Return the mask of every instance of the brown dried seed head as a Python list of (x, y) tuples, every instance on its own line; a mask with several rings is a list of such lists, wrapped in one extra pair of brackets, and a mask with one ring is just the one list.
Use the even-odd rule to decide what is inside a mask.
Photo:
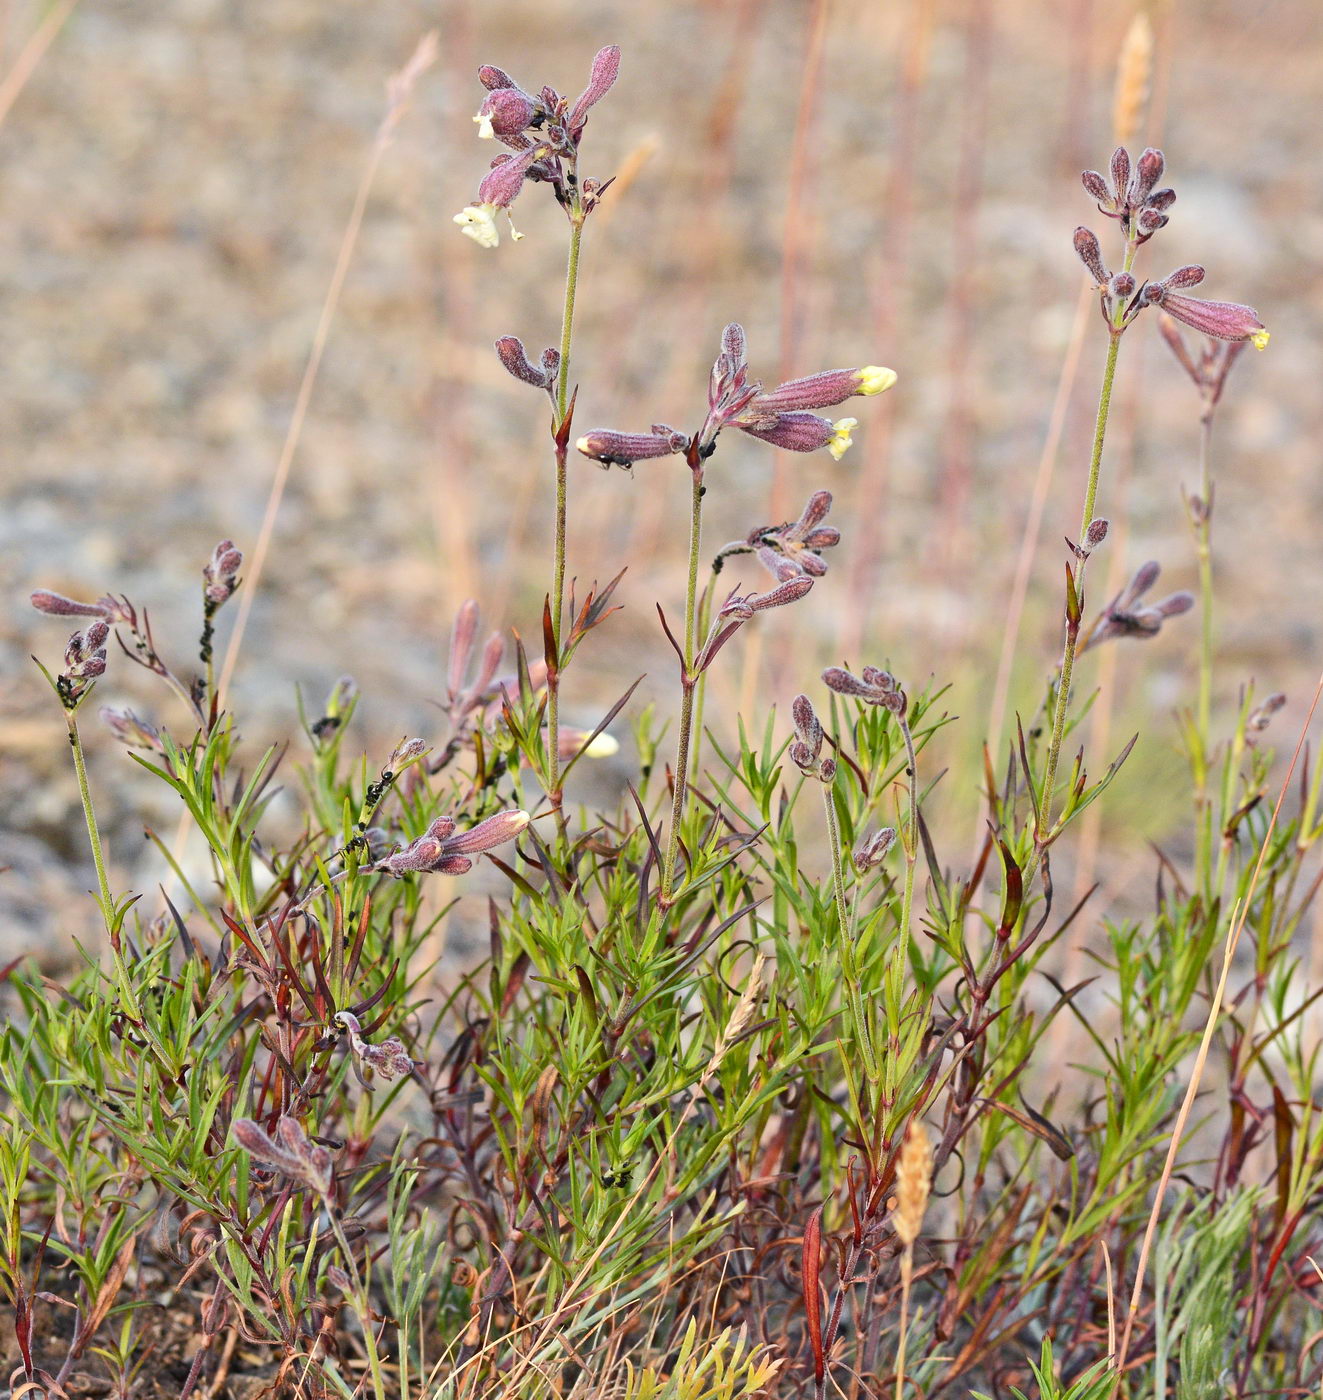
[(931, 1186), (933, 1161), (931, 1144), (925, 1126), (915, 1117), (908, 1124), (897, 1168), (897, 1202), (892, 1215), (892, 1223), (898, 1237), (907, 1247), (912, 1246), (920, 1233)]

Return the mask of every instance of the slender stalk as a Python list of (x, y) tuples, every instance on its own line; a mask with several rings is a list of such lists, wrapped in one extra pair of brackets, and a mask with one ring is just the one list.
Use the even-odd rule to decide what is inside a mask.
[(1211, 699), (1215, 633), (1213, 609), (1213, 575), (1211, 549), (1212, 490), (1210, 457), (1213, 408), (1210, 404), (1201, 416), (1199, 444), (1200, 464), (1200, 505), (1193, 518), (1198, 565), (1201, 617), (1201, 634), (1195, 752), (1196, 880), (1199, 888), (1206, 891), (1212, 860), (1212, 836), (1211, 805), (1208, 787), (1208, 767), (1212, 744), (1211, 719)]
[(834, 799), (834, 783), (828, 781), (822, 788), (831, 855), (835, 903), (837, 911), (841, 968), (847, 996), (856, 1025), (856, 1032), (867, 1076), (872, 1084), (877, 1085), (880, 1075), (870, 1024), (863, 998), (853, 943), (853, 927), (845, 890), (840, 832)]
[(688, 576), (686, 598), (684, 650), (680, 723), (673, 780), (673, 802), (660, 897), (663, 908), (670, 905), (679, 850), (679, 832), (687, 789), (687, 781), (695, 690), (698, 677), (694, 677), (697, 584), (701, 543), (701, 519), (703, 491), (703, 468), (700, 464), (691, 467), (692, 486)]
[[(1052, 729), (1037, 817), (1036, 847), (1030, 873), (1036, 870), (1040, 854), (1049, 834), (1056, 777), (1068, 712), (1074, 664), (1079, 640), (1080, 622), (1078, 617), (1068, 620), (1052, 723)], [(1096, 418), (1094, 437), (1078, 540), (1083, 540), (1094, 517), (1103, 449), (1121, 336), (1118, 330), (1111, 333)], [(1082, 605), (1086, 560), (1079, 560), (1076, 576), (1075, 589), (1077, 598)]]
[(114, 903), (109, 886), (102, 845), (92, 800), (86, 769), (83, 749), (74, 710), (66, 710), (65, 715), (81, 801), (98, 881), (98, 899), (109, 938), (117, 958), (120, 950), (119, 936), (114, 924)]
[(549, 796), (559, 810), (561, 799), (559, 745), (559, 676), (566, 560), (567, 470), (568, 444), (565, 433), (569, 401), (569, 376), (573, 327), (584, 219), (582, 209), (572, 212), (560, 344), (554, 434), (556, 442), (556, 491), (552, 599), (552, 628), (557, 651), (556, 666), (548, 681), (548, 726), (547, 753)]
[[(702, 728), (707, 683), (705, 673), (699, 677), (696, 691), (693, 730), (698, 742), (693, 743), (690, 767), (690, 783), (697, 782), (701, 759)], [(714, 571), (700, 598), (699, 605), (696, 635), (706, 637), (709, 626), (716, 576)]]
[(918, 790), (917, 757), (907, 716), (903, 715), (898, 718), (898, 725), (906, 746), (909, 783), (909, 810), (905, 843), (906, 869), (903, 889), (900, 921), (901, 943), (900, 967), (903, 972), (908, 963), (914, 886), (918, 854)]

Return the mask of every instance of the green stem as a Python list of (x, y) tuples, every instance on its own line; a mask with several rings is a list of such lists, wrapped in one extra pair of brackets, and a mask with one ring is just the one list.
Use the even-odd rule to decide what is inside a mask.
[(552, 625), (557, 654), (555, 672), (548, 681), (548, 725), (547, 756), (549, 796), (559, 810), (561, 799), (559, 741), (559, 712), (560, 650), (566, 565), (567, 479), (568, 444), (562, 441), (569, 406), (569, 377), (572, 337), (584, 216), (580, 209), (571, 214), (571, 230), (567, 264), (558, 373), (554, 432), (556, 440), (556, 491), (552, 602)]
[(703, 469), (701, 464), (691, 468), (692, 487), (688, 577), (686, 597), (684, 653), (680, 722), (676, 762), (673, 775), (673, 801), (660, 898), (663, 908), (670, 905), (679, 850), (680, 828), (686, 794), (696, 678), (692, 673), (695, 659), (696, 605), (701, 537), (701, 520), (703, 492)]
[(863, 1057), (865, 1071), (870, 1083), (876, 1085), (880, 1077), (870, 1022), (864, 1001), (853, 941), (853, 929), (845, 892), (839, 823), (834, 800), (834, 782), (823, 783), (823, 796), (832, 862), (834, 896), (838, 917), (839, 944), (842, 974), (855, 1026), (859, 1049)]
[(115, 951), (119, 952), (119, 937), (114, 925), (114, 903), (109, 886), (103, 850), (89, 786), (82, 744), (74, 710), (66, 710), (65, 715), (81, 801), (98, 881), (99, 894), (98, 898), (107, 932)]
[[(690, 766), (690, 783), (697, 783), (701, 758), (702, 728), (706, 689), (706, 674), (698, 679), (693, 727), (698, 742), (692, 743), (692, 756)], [(706, 637), (708, 630), (716, 577), (714, 572), (700, 598), (696, 635)]]
[(909, 783), (909, 809), (905, 847), (906, 865), (900, 921), (901, 943), (900, 969), (903, 974), (908, 965), (914, 885), (918, 854), (918, 819), (919, 815), (918, 792), (917, 757), (907, 716), (901, 715), (897, 721), (906, 747)]
[(337, 1215), (335, 1204), (328, 1196), (325, 1203), (328, 1218), (351, 1275), (355, 1296), (355, 1305), (358, 1311), (373, 1384), (373, 1393), (377, 1400), (386, 1400), (387, 1393), (372, 1320), (372, 1312), (366, 1287)]
[(1200, 419), (1200, 504), (1194, 518), (1194, 525), (1199, 577), (1201, 616), (1201, 634), (1198, 699), (1194, 745), (1196, 836), (1196, 885), (1207, 894), (1212, 861), (1212, 811), (1208, 783), (1208, 769), (1212, 749), (1211, 700), (1215, 633), (1213, 611), (1213, 575), (1211, 549), (1211, 476), (1210, 453), (1213, 410), (1210, 404)]
[[(1057, 771), (1065, 729), (1080, 628), (1077, 620), (1068, 621), (1053, 716), (1052, 729), (1037, 817), (1035, 851), (1026, 883), (1035, 871), (1049, 835)], [(1120, 332), (1113, 330), (1111, 334), (1096, 419), (1091, 459), (1078, 540), (1083, 541), (1094, 517), (1105, 434), (1108, 420), (1120, 342)], [(1078, 564), (1075, 588), (1078, 605), (1083, 604), (1083, 588), (1086, 560), (1082, 558)]]

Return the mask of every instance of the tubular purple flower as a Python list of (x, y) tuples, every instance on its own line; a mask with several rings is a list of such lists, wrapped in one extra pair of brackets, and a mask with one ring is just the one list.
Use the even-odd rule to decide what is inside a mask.
[(689, 440), (685, 435), (656, 424), (661, 430), (645, 434), (627, 434), (604, 429), (592, 430), (576, 440), (575, 447), (580, 453), (604, 466), (616, 465), (629, 468), (634, 462), (662, 457), (685, 451), (689, 445)]
[(814, 580), (806, 575), (801, 574), (784, 581), (766, 593), (751, 593), (742, 597), (732, 595), (719, 611), (718, 618), (735, 618), (746, 621), (758, 612), (791, 603), (803, 597), (811, 590)]
[(1249, 341), (1261, 350), (1268, 344), (1269, 335), (1253, 308), (1242, 304), (1203, 300), (1169, 292), (1164, 287), (1160, 295), (1154, 298), (1152, 303), (1160, 306), (1169, 316), (1213, 338), (1229, 342)]
[(95, 603), (83, 603), (46, 590), (37, 590), (30, 595), (30, 602), (35, 609), (45, 614), (53, 616), (82, 616), (104, 618), (110, 617), (113, 600), (104, 598)]
[(809, 412), (796, 411), (778, 414), (768, 422), (764, 419), (744, 420), (736, 419), (733, 424), (749, 435), (785, 450), (808, 453), (828, 447), (838, 459), (849, 444), (851, 431), (858, 421), (849, 417), (834, 422)]
[(876, 395), (893, 386), (897, 378), (894, 372), (882, 366), (831, 370), (785, 382), (769, 392), (757, 395), (749, 404), (749, 415), (778, 414), (799, 410), (810, 410), (838, 405), (854, 395)]
[(478, 203), (507, 209), (520, 192), (530, 166), (547, 154), (549, 148), (544, 145), (533, 145), (517, 155), (500, 158), (479, 185), (478, 194)]
[(481, 854), (513, 840), (526, 829), (530, 822), (529, 813), (519, 809), (510, 809), (487, 818), (477, 826), (462, 834), (447, 839), (446, 844), (448, 854), (471, 855)]

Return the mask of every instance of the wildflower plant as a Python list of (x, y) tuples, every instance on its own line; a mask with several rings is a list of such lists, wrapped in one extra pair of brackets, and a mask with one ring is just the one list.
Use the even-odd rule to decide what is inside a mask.
[[(832, 411), (890, 390), (896, 375), (872, 364), (764, 385), (737, 324), (725, 326), (703, 400), (683, 427), (575, 429), (571, 350), (583, 230), (611, 185), (579, 169), (589, 119), (617, 82), (621, 53), (603, 47), (574, 101), (484, 66), (476, 135), (503, 148), (457, 222), (487, 249), (528, 187), (547, 186), (568, 220), (567, 273), (559, 345), (532, 354), (515, 334), (496, 341), (500, 364), (551, 403), (555, 498), (551, 579), (538, 628), (484, 633), (478, 599), (455, 614), (434, 732), (359, 754), (359, 688), (345, 676), (316, 707), (301, 699), (298, 749), (254, 752), (219, 692), (211, 656), (244, 571), (242, 550), (224, 539), (201, 568), (200, 640), (183, 663), (128, 598), (32, 594), (36, 609), (75, 634), (40, 663), (67, 728), (107, 937), (64, 982), (16, 965), (0, 971), (0, 1264), (15, 1394), (142, 1396), (168, 1360), (177, 1393), (429, 1400), (604, 1396), (707, 1400), (784, 1396), (1070, 1397), (1315, 1394), (1323, 1377), (1316, 1204), (1323, 1187), (1317, 1045), (1297, 939), (1318, 884), (1320, 767), (1274, 768), (1277, 693), (1224, 703), (1212, 629), (1210, 428), (1240, 347), (1265, 340), (1250, 308), (1189, 297), (1202, 268), (1143, 282), (1138, 260), (1173, 215), (1161, 152), (1117, 153), (1083, 184), (1120, 239), (1112, 271), (1093, 232), (1073, 239), (1095, 285), (1108, 347), (1079, 528), (1066, 543), (1062, 650), (1036, 721), (976, 773), (952, 772), (941, 686), (794, 644), (795, 700), (704, 720), (704, 688), (750, 624), (784, 636), (852, 543), (826, 486), (860, 422)], [(1098, 509), (1119, 346), (1145, 323), (1158, 327), (1197, 390), (1204, 446), (1198, 493), (1188, 494), (1204, 618), (1198, 696), (1184, 716), (1195, 830), (1187, 852), (1162, 853), (1152, 908), (1114, 922), (1057, 896), (1052, 859), (1078, 816), (1104, 795), (1130, 747), (1097, 773), (1075, 742), (1080, 667), (1103, 642), (1167, 644), (1196, 598), (1181, 590), (1151, 602), (1160, 569), (1148, 562), (1101, 612), (1089, 611), (1091, 559), (1114, 539)], [(564, 583), (570, 464), (689, 473), (691, 512), (676, 530), (674, 594), (658, 604), (661, 637), (677, 657), (678, 693), (635, 704), (638, 682), (583, 731), (559, 724), (568, 665), (608, 637), (628, 575), (579, 596)], [(206, 855), (203, 871), (151, 831), (163, 878), (158, 892), (118, 893), (101, 845), (80, 721), (105, 687), (100, 717), (128, 761), (163, 784)], [(806, 503), (796, 520), (753, 525), (703, 563), (703, 504), (731, 446), (805, 453)], [(566, 780), (632, 726), (638, 761), (617, 800), (574, 808)], [(986, 823), (978, 854), (962, 868), (934, 794), (940, 782), (977, 791)], [(486, 939), (476, 967), (441, 957), (441, 921), (469, 917)], [(1085, 927), (1099, 977), (1071, 985), (1061, 972), (1062, 939)], [(128, 661), (158, 682), (159, 708), (117, 703)], [(1066, 1075), (1049, 1037), (1071, 1025), (1086, 1072)], [(292, 825), (274, 804), (278, 777), (299, 795)], [(660, 758), (667, 700), (676, 726), (674, 760)], [(576, 489), (614, 490), (586, 466)], [(1192, 350), (1177, 324), (1217, 339)]]

